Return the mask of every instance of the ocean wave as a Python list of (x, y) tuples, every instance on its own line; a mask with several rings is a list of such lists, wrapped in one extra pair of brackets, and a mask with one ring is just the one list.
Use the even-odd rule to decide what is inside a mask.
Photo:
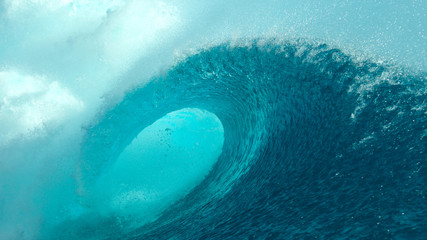
[(324, 44), (297, 40), (293, 41), (256, 39), (237, 43), (226, 43), (203, 49), (185, 58), (144, 85), (135, 87), (126, 93), (122, 101), (100, 113), (91, 125), (87, 126), (77, 166), (80, 200), (89, 210), (96, 205), (91, 196), (94, 184), (114, 163), (122, 152), (144, 128), (171, 112), (187, 108), (202, 109), (218, 116), (224, 128), (224, 142), (221, 155), (205, 179), (185, 196), (175, 199), (170, 206), (148, 222), (138, 224), (138, 216), (114, 214), (110, 216), (99, 216), (91, 222), (78, 220), (65, 222), (56, 229), (66, 237), (86, 238), (90, 237), (132, 239), (197, 239), (260, 238), (264, 239), (307, 238), (421, 238), (426, 215), (425, 190), (427, 132), (426, 73), (415, 73), (390, 65), (357, 60), (337, 49)]

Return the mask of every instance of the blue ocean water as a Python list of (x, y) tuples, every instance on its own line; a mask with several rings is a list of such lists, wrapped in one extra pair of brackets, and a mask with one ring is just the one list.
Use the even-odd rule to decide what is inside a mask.
[(17, 1), (5, 0), (0, 6), (0, 239), (426, 239), (427, 226), (426, 173), (427, 148), (426, 45), (427, 4), (422, 1), (383, 2), (379, 1), (357, 3), (333, 1), (232, 2), (154, 1)]

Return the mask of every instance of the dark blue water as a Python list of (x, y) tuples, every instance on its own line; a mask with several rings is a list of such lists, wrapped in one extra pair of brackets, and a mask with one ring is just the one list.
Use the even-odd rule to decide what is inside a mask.
[[(244, 44), (223, 44), (203, 50), (188, 57), (156, 77), (147, 84), (130, 90), (119, 104), (110, 107), (99, 115), (99, 121), (87, 127), (78, 164), (85, 185), (93, 181), (109, 166), (140, 131), (167, 113), (184, 108), (200, 108), (215, 114), (223, 123), (225, 140), (220, 157), (207, 177), (186, 196), (166, 209), (155, 221), (130, 228), (123, 227), (133, 219), (112, 216), (88, 220), (68, 221), (57, 227), (56, 238), (98, 239), (426, 239), (427, 223), (426, 179), (427, 141), (427, 104), (426, 89), (427, 75), (421, 72), (415, 73), (396, 66), (357, 60), (326, 44), (302, 41), (250, 40)], [(138, 69), (138, 65), (127, 74), (134, 76)]]

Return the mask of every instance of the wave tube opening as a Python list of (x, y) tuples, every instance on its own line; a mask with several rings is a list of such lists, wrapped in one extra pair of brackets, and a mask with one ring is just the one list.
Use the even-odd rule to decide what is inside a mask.
[(221, 122), (214, 114), (198, 109), (183, 109), (169, 113), (149, 126), (143, 129), (121, 153), (109, 169), (101, 175), (96, 184), (96, 190), (97, 204), (102, 203), (107, 205), (102, 207), (101, 211), (111, 211), (116, 215), (147, 216), (156, 213), (187, 193), (199, 183), (209, 172), (221, 153), (224, 137), (224, 132)]
[[(128, 231), (154, 220), (166, 209), (172, 204), (185, 196), (204, 180), (221, 154), (224, 142), (224, 129), (220, 120), (216, 115), (208, 111), (196, 108), (184, 108), (166, 114), (141, 130), (141, 125), (132, 129), (127, 137), (115, 151), (117, 157), (108, 164), (98, 170), (96, 175), (93, 171), (81, 176), (80, 182), (85, 191), (80, 191), (82, 196), (81, 205), (76, 207), (78, 214), (62, 223), (56, 229), (61, 236), (67, 238), (88, 238), (100, 222), (109, 222), (114, 229), (120, 221), (120, 231)], [(91, 146), (87, 151), (94, 155), (102, 154), (106, 149), (104, 144), (102, 147)], [(123, 116), (119, 116), (125, 125), (128, 118)], [(103, 140), (111, 141), (113, 139), (103, 138)]]

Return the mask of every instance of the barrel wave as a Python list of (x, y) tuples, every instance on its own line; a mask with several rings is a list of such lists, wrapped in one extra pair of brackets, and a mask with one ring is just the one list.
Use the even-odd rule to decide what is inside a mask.
[(93, 210), (95, 203), (91, 194), (94, 183), (117, 159), (121, 153), (143, 129), (170, 112), (188, 108), (204, 110), (216, 115), (223, 125), (224, 141), (221, 154), (205, 178), (185, 195), (177, 198), (149, 221), (139, 222), (131, 215), (113, 214), (109, 216), (101, 215), (91, 220), (76, 218), (55, 226), (55, 237), (85, 239), (296, 239), (422, 239), (426, 231), (427, 207), (426, 195), (427, 124), (426, 85), (427, 77), (425, 73), (415, 73), (396, 66), (358, 60), (326, 44), (300, 40), (254, 39), (208, 47), (191, 54), (146, 84), (130, 89), (121, 102), (100, 113), (97, 120), (86, 129), (77, 166), (80, 201), (85, 208)]
[(0, 240), (154, 239), (425, 239), (427, 230), (426, 171), (427, 149), (427, 3), (419, 0), (384, 1), (289, 0), (283, 1), (233, 0), (229, 1), (111, 0), (2, 0), (0, 4)]

